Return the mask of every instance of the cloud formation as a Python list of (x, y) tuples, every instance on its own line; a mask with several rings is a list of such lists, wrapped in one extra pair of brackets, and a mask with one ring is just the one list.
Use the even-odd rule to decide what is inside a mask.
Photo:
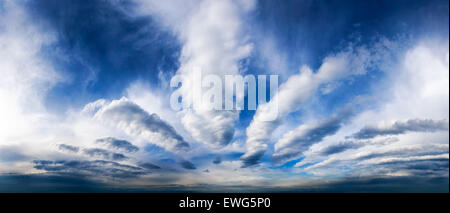
[(354, 141), (344, 141), (325, 147), (321, 152), (322, 155), (330, 155), (338, 153), (351, 149), (355, 149), (363, 146), (363, 143)]
[(51, 29), (47, 29), (34, 21), (24, 6), (25, 2), (13, 1), (7, 1), (1, 1), (0, 20), (0, 71), (3, 77), (0, 80), (0, 123), (0, 145), (6, 143), (14, 138), (18, 138), (39, 132), (38, 128), (41, 127), (50, 116), (46, 113), (44, 101), (47, 93), (55, 84), (63, 81), (63, 77), (54, 69), (53, 64), (44, 58), (45, 48), (55, 44), (57, 39), (54, 33)]
[(39, 160), (32, 161), (36, 169), (59, 174), (89, 175), (92, 176), (103, 176), (115, 178), (126, 178), (135, 177), (146, 174), (146, 173), (142, 168), (119, 163), (111, 161), (98, 160), (90, 161), (80, 161), (76, 160), (70, 161), (61, 160), (57, 161)]
[(100, 157), (104, 159), (109, 160), (120, 161), (128, 159), (129, 158), (120, 153), (114, 153), (104, 149), (96, 148), (85, 148), (84, 150), (83, 148), (83, 153), (89, 156), (94, 157)]
[(189, 144), (177, 133), (175, 129), (164, 121), (160, 119), (158, 115), (154, 114), (150, 114), (134, 103), (125, 98), (118, 100), (114, 100), (108, 103), (102, 100), (88, 104), (83, 111), (90, 113), (95, 112), (94, 117), (95, 118), (103, 122), (112, 126), (115, 126), (128, 134), (138, 136), (150, 143), (154, 144), (174, 152), (189, 150)]
[(162, 168), (154, 164), (150, 163), (142, 163), (138, 165), (140, 166), (140, 167), (151, 170), (156, 169), (160, 169)]
[(220, 164), (222, 162), (222, 158), (219, 156), (217, 157), (213, 160), (214, 165), (215, 164)]
[(449, 122), (445, 120), (436, 121), (431, 119), (411, 119), (413, 120), (408, 120), (404, 122), (400, 121), (396, 121), (395, 123), (383, 126), (379, 126), (365, 127), (358, 132), (352, 135), (351, 137), (357, 139), (368, 139), (373, 138), (379, 136), (404, 134), (408, 132), (428, 132), (445, 131), (449, 131)]
[(139, 148), (128, 141), (124, 140), (117, 139), (112, 137), (106, 137), (108, 138), (104, 138), (98, 139), (97, 138), (96, 143), (102, 144), (106, 144), (108, 147), (131, 153), (139, 151)]
[[(247, 128), (246, 153), (241, 158), (245, 166), (257, 164), (260, 159), (264, 154), (272, 134), (287, 115), (300, 109), (307, 100), (319, 89), (321, 85), (325, 85), (352, 75), (360, 75), (365, 73), (367, 68), (370, 67), (373, 62), (371, 58), (372, 53), (363, 47), (351, 48), (337, 54), (326, 57), (316, 72), (314, 72), (307, 66), (301, 66), (300, 72), (289, 77), (286, 82), (282, 84), (272, 100), (265, 104), (259, 105), (253, 120)], [(268, 121), (265, 116), (269, 115), (270, 110), (278, 108), (278, 118), (272, 121)]]
[(196, 167), (192, 162), (188, 161), (184, 161), (180, 162), (180, 165), (184, 168), (190, 170), (195, 170), (196, 168)]
[(79, 149), (80, 151), (79, 147), (65, 144), (59, 144), (58, 147), (59, 150), (72, 152), (77, 153), (78, 153)]
[[(339, 191), (353, 183), (353, 190), (363, 190), (386, 182), (377, 178), (389, 179), (387, 189), (396, 188), (391, 179), (405, 180), (424, 177), (423, 182), (438, 180), (440, 188), (448, 191), (449, 88), (448, 17), (448, 2), (412, 2), (406, 5), (382, 3), (384, 9), (368, 16), (364, 11), (373, 11), (372, 4), (349, 6), (340, 3), (338, 13), (334, 14), (335, 8), (324, 4), (275, 3), (247, 0), (187, 0), (110, 1), (94, 0), (87, 5), (70, 0), (33, 2), (27, 1), (0, 0), (0, 139), (0, 178), (8, 184), (0, 184), (0, 191), (12, 189), (8, 183), (15, 183), (18, 190), (26, 191), (28, 186), (42, 190), (67, 184), (76, 191), (77, 186), (106, 183), (111, 188), (123, 186), (137, 188), (150, 185), (165, 189), (163, 183), (179, 189), (213, 190), (274, 190), (289, 186), (309, 186), (316, 181), (319, 187), (338, 179), (344, 180)], [(256, 112), (191, 109), (175, 112), (169, 108), (169, 79), (176, 74), (192, 78), (195, 68), (201, 68), (205, 75), (279, 74), (282, 84), (274, 99), (278, 100), (279, 117), (273, 121), (266, 119), (275, 102), (259, 105)], [(194, 97), (193, 85), (183, 84), (181, 91), (186, 98)], [(336, 18), (336, 30), (323, 28), (319, 23), (327, 23)], [(359, 187), (357, 181), (345, 182), (353, 177), (371, 177)], [(361, 11), (350, 18), (338, 18), (354, 10)], [(349, 102), (362, 96), (365, 101), (357, 106)], [(354, 112), (338, 111), (343, 106), (351, 106)], [(211, 184), (215, 189), (204, 189), (204, 184)], [(127, 97), (117, 100), (106, 100), (122, 96)], [(236, 97), (237, 103), (245, 97)], [(325, 11), (329, 16), (320, 15)]]
[(316, 143), (320, 142), (326, 137), (335, 134), (348, 119), (353, 115), (352, 111), (348, 109), (337, 115), (334, 115), (327, 119), (316, 123), (310, 124), (301, 125), (295, 129), (283, 135), (281, 139), (274, 145), (275, 151), (272, 157), (275, 162), (282, 163), (292, 160), (299, 157), (299, 155), (306, 151), (310, 146)]
[[(221, 77), (225, 75), (239, 74), (246, 70), (240, 62), (251, 55), (252, 45), (245, 34), (243, 18), (254, 6), (255, 1), (211, 1), (207, 0), (189, 1), (185, 7), (173, 7), (172, 4), (181, 4), (176, 0), (172, 0), (165, 3), (157, 1), (140, 2), (140, 12), (149, 13), (159, 18), (163, 24), (175, 31), (183, 45), (180, 58), (180, 67), (176, 73), (192, 80), (197, 67), (201, 69), (203, 75), (215, 74)], [(230, 143), (235, 133), (234, 126), (239, 117), (239, 111), (222, 111), (198, 109), (195, 108), (181, 111), (181, 121), (184, 127), (194, 139), (215, 148), (221, 148)], [(192, 83), (185, 82), (180, 89), (183, 95), (183, 100), (192, 100), (194, 95)], [(244, 97), (237, 97), (238, 101)], [(226, 90), (233, 89), (225, 87)]]

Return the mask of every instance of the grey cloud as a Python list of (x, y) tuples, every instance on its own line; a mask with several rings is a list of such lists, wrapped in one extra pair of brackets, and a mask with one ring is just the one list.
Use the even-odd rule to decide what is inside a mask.
[(371, 164), (366, 166), (365, 169), (387, 173), (394, 172), (402, 172), (408, 174), (412, 176), (423, 176), (421, 177), (430, 176), (448, 176), (449, 169), (448, 152), (446, 157), (439, 155), (421, 155), (396, 159), (378, 163), (376, 164)]
[(92, 157), (99, 157), (110, 160), (116, 160), (120, 161), (121, 160), (125, 160), (129, 158), (120, 153), (113, 153), (107, 150), (98, 148), (85, 148), (87, 149), (83, 149), (83, 153)]
[(196, 168), (194, 164), (192, 162), (188, 161), (184, 161), (180, 162), (180, 164), (183, 168), (191, 170), (195, 170)]
[(160, 169), (162, 168), (158, 166), (151, 163), (142, 163), (138, 165), (143, 168), (152, 170), (155, 169)]
[(349, 118), (353, 115), (353, 111), (346, 109), (337, 115), (334, 115), (328, 119), (319, 122), (315, 124), (309, 125), (301, 125), (296, 129), (283, 136), (275, 145), (276, 151), (273, 155), (273, 161), (283, 163), (293, 159), (297, 157), (302, 153), (307, 150), (310, 146), (314, 144), (322, 141), (326, 136), (334, 135)]
[(124, 155), (120, 153), (113, 153), (111, 157), (112, 160), (115, 160), (120, 161), (128, 159), (129, 158)]
[(222, 162), (222, 158), (219, 156), (217, 156), (213, 161), (214, 164), (220, 164)]
[(111, 148), (117, 149), (120, 150), (131, 153), (139, 151), (139, 148), (131, 143), (125, 140), (122, 140), (111, 137), (106, 137), (108, 138), (103, 138), (96, 140), (96, 143), (106, 144), (107, 145)]
[(265, 152), (265, 150), (261, 150), (256, 152), (255, 152), (250, 155), (241, 157), (242, 163), (243, 163), (242, 168), (244, 168), (252, 166), (257, 165), (263, 156)]
[(428, 156), (435, 155), (448, 154), (449, 152), (448, 143), (447, 145), (443, 144), (428, 144), (424, 145), (420, 145), (403, 147), (392, 150), (386, 151), (375, 151), (362, 155), (355, 159), (357, 161), (367, 160), (375, 158), (380, 158), (393, 157), (404, 158), (418, 156)]
[(346, 140), (333, 144), (331, 144), (325, 147), (318, 151), (320, 155), (324, 156), (329, 155), (340, 153), (349, 150), (353, 149), (357, 149), (368, 145), (386, 145), (391, 143), (398, 142), (398, 138), (394, 137), (390, 137), (392, 138), (387, 138), (383, 140), (379, 141), (356, 140)]
[(408, 132), (426, 132), (449, 131), (449, 125), (448, 121), (444, 120), (437, 121), (429, 119), (412, 119), (405, 122), (398, 121), (391, 125), (383, 128), (379, 127), (365, 127), (358, 132), (352, 135), (351, 138), (362, 139), (368, 139), (373, 138), (378, 136), (391, 135), (395, 135), (404, 134)]
[(65, 144), (59, 144), (58, 146), (59, 150), (72, 152), (77, 153), (79, 151), (79, 147)]
[[(448, 150), (425, 150), (421, 152), (412, 150), (401, 150), (397, 151), (392, 151), (381, 153), (373, 153), (356, 158), (356, 161), (360, 161), (373, 159), (378, 158), (384, 158), (395, 157), (400, 159), (396, 160), (397, 161), (407, 161), (408, 157), (432, 156), (435, 155), (448, 154)], [(406, 160), (401, 160), (403, 158)]]
[(416, 170), (433, 170), (435, 171), (448, 169), (449, 163), (448, 158), (443, 157), (439, 157), (437, 158), (429, 159), (409, 160), (404, 160), (400, 159), (392, 161), (380, 163), (380, 165), (396, 165), (398, 169), (399, 168), (411, 169)]
[(103, 149), (95, 148), (88, 148), (83, 150), (83, 152), (87, 155), (91, 156), (92, 157), (102, 157), (106, 159), (108, 159), (109, 158), (111, 153), (108, 151)]
[(50, 172), (61, 174), (66, 174), (87, 175), (98, 176), (98, 175), (116, 178), (123, 178), (138, 177), (136, 176), (147, 174), (142, 168), (134, 166), (122, 164), (116, 162), (100, 160), (90, 161), (69, 161), (61, 160), (57, 161), (39, 160), (34, 160), (34, 168), (45, 171)]
[(324, 148), (321, 152), (322, 155), (330, 155), (338, 153), (343, 152), (350, 149), (356, 149), (361, 147), (365, 145), (360, 142), (352, 141), (343, 141), (336, 144), (333, 144), (329, 146)]
[(150, 142), (167, 149), (171, 151), (187, 151), (189, 148), (189, 144), (177, 133), (175, 129), (164, 121), (160, 119), (158, 115), (154, 114), (150, 114), (134, 103), (124, 98), (112, 101), (110, 104), (101, 107), (95, 115), (95, 117), (105, 122), (118, 127), (125, 131), (126, 133), (139, 136)]
[[(438, 176), (445, 176), (449, 174), (449, 159), (447, 158), (437, 158), (439, 159), (419, 160), (418, 160), (406, 162), (399, 161), (401, 162), (395, 162), (395, 163), (398, 169), (403, 167), (406, 170), (410, 171), (413, 174), (423, 176), (431, 176), (429, 175)], [(391, 166), (394, 162), (390, 162)]]

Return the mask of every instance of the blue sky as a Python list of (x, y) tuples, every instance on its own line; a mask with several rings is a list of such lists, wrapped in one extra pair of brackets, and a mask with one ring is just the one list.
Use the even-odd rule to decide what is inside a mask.
[[(20, 182), (25, 176), (40, 181), (67, 181), (70, 186), (80, 184), (88, 191), (107, 191), (118, 188), (126, 190), (164, 190), (167, 185), (177, 185), (183, 190), (203, 190), (196, 186), (208, 184), (220, 191), (236, 190), (235, 186), (246, 186), (245, 190), (306, 191), (318, 186), (327, 191), (413, 191), (408, 183), (438, 180), (417, 191), (448, 191), (449, 51), (449, 14), (448, 1), (304, 1), (234, 0), (212, 1), (205, 0), (133, 1), (84, 1), (62, 0), (22, 1), (0, 0), (0, 68), (4, 79), (0, 80), (0, 130), (0, 191), (14, 191), (14, 187), (6, 188), (2, 181)], [(279, 117), (276, 121), (260, 122), (265, 113), (263, 103), (256, 110), (228, 111), (171, 110), (169, 100), (174, 88), (169, 87), (170, 79), (177, 74), (192, 75), (191, 68), (199, 66), (208, 74), (279, 75)], [(370, 180), (375, 177), (388, 183), (379, 189)], [(104, 183), (105, 187), (91, 188), (91, 183)], [(66, 190), (57, 187), (58, 183), (47, 190)], [(190, 94), (188, 86), (183, 92)]]

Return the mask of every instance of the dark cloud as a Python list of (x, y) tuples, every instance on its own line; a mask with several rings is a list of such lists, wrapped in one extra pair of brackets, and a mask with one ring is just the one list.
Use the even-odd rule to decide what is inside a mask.
[(125, 160), (129, 158), (124, 155), (120, 153), (112, 153), (111, 158), (113, 160), (114, 160), (120, 161)]
[(87, 155), (94, 157), (95, 156), (99, 156), (105, 158), (109, 158), (110, 152), (106, 150), (98, 148), (87, 148), (82, 151)]
[(79, 151), (79, 147), (74, 146), (65, 144), (62, 144), (58, 145), (58, 148), (63, 151), (67, 151), (77, 153)]
[(437, 159), (435, 160), (431, 160), (423, 163), (419, 162), (412, 164), (410, 163), (409, 167), (407, 169), (415, 176), (427, 176), (431, 177), (435, 176), (439, 176), (443, 177), (448, 176), (449, 172), (449, 160), (447, 159)]
[(188, 161), (184, 161), (180, 162), (180, 164), (183, 168), (191, 170), (195, 170), (196, 168), (194, 164), (192, 162)]
[(118, 162), (100, 160), (90, 161), (69, 161), (61, 160), (57, 161), (39, 160), (32, 161), (36, 169), (54, 173), (59, 174), (86, 175), (93, 176), (119, 178), (130, 178), (139, 176), (149, 173), (146, 172), (140, 167), (117, 163)]
[(373, 138), (379, 136), (404, 134), (408, 132), (428, 132), (445, 131), (449, 131), (449, 125), (448, 121), (444, 120), (437, 121), (429, 119), (412, 119), (414, 120), (409, 120), (405, 122), (398, 121), (391, 125), (383, 128), (379, 127), (365, 127), (358, 132), (352, 135), (351, 138), (362, 139), (368, 139)]
[(214, 164), (220, 164), (222, 162), (222, 158), (219, 156), (217, 156), (213, 161)]
[(321, 152), (322, 155), (330, 155), (338, 153), (351, 149), (356, 149), (361, 147), (364, 146), (361, 142), (351, 141), (344, 141), (336, 144), (334, 144), (324, 148)]
[(83, 148), (83, 153), (89, 156), (94, 157), (100, 157), (104, 159), (111, 160), (125, 160), (129, 158), (120, 153), (114, 153), (104, 149), (96, 148), (85, 148), (84, 150)]
[(344, 123), (348, 121), (353, 115), (353, 111), (348, 109), (344, 109), (340, 114), (334, 115), (327, 119), (311, 125), (305, 125), (301, 126), (295, 130), (293, 137), (285, 138), (281, 139), (278, 143), (282, 140), (287, 140), (282, 142), (286, 144), (278, 152), (274, 153), (272, 157), (273, 161), (278, 162), (283, 162), (291, 160), (308, 149), (312, 145), (316, 143), (321, 142), (325, 137), (333, 135), (339, 130)]
[(244, 157), (245, 155), (244, 156), (239, 159), (241, 159), (243, 164), (242, 167), (243, 168), (244, 168), (256, 165), (258, 164), (260, 160), (263, 156), (265, 152), (265, 150), (261, 150), (261, 151), (254, 153), (252, 155)]
[(138, 165), (140, 166), (140, 167), (151, 170), (156, 169), (160, 169), (162, 168), (158, 166), (151, 163), (142, 163)]
[(380, 166), (397, 171), (403, 171), (407, 172), (412, 175), (417, 176), (448, 176), (449, 172), (449, 159), (443, 157), (441, 158), (428, 159), (412, 160), (401, 160), (401, 159), (378, 164)]
[(121, 140), (111, 137), (106, 137), (108, 138), (103, 138), (96, 140), (96, 143), (100, 143), (108, 145), (111, 148), (119, 149), (120, 150), (131, 153), (139, 151), (139, 148), (131, 143), (125, 140)]

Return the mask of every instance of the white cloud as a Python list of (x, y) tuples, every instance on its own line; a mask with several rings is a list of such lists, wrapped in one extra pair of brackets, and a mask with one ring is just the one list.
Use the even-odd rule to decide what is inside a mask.
[[(446, 58), (448, 54), (448, 42), (437, 39), (432, 40), (428, 39), (418, 43), (406, 51), (397, 63), (388, 70), (386, 84), (381, 84), (374, 88), (373, 96), (379, 99), (376, 107), (372, 107), (357, 115), (348, 125), (344, 125), (335, 137), (313, 146), (305, 155), (305, 159), (295, 165), (313, 174), (328, 175), (333, 173), (332, 168), (347, 168), (345, 172), (360, 175), (370, 175), (379, 172), (384, 173), (406, 168), (406, 164), (394, 164), (394, 162), (407, 162), (416, 163), (420, 161), (426, 162), (438, 158), (448, 158), (448, 142), (449, 134), (448, 130), (449, 86), (449, 65)], [(348, 147), (340, 152), (332, 153), (328, 156), (323, 154), (323, 150), (340, 143), (346, 139), (357, 140), (358, 146)], [(353, 138), (347, 137), (362, 131), (373, 133), (367, 135), (372, 137)], [(395, 134), (396, 140), (386, 143), (380, 142), (388, 139)]]
[(94, 118), (104, 123), (118, 128), (122, 130), (127, 134), (141, 137), (149, 142), (164, 148), (170, 151), (187, 151), (189, 148), (189, 144), (176, 132), (174, 128), (159, 118), (158, 114), (150, 114), (134, 103), (125, 98), (118, 100), (114, 100), (109, 103), (99, 100), (104, 105), (99, 108), (97, 107), (99, 102), (99, 101), (87, 105), (84, 111), (91, 111), (94, 105), (98, 110), (94, 115)]
[(0, 73), (2, 76), (0, 79), (0, 129), (0, 144), (10, 143), (23, 135), (31, 134), (36, 132), (40, 123), (49, 116), (46, 112), (43, 101), (48, 90), (54, 85), (62, 79), (53, 68), (52, 65), (41, 56), (44, 47), (53, 43), (56, 39), (52, 32), (44, 29), (36, 23), (31, 22), (25, 10), (19, 1), (2, 1), (3, 8), (0, 12)]
[[(246, 36), (242, 19), (246, 12), (252, 9), (254, 4), (253, 1), (213, 1), (209, 0), (199, 1), (177, 2), (176, 0), (165, 3), (150, 1), (141, 4), (140, 11), (144, 13), (149, 13), (160, 19), (163, 24), (173, 30), (178, 36), (183, 45), (180, 59), (181, 65), (177, 73), (188, 78), (192, 77), (196, 68), (201, 68), (204, 75), (209, 74), (216, 74), (220, 76), (227, 74), (240, 74), (239, 61), (249, 56), (252, 49), (248, 36)], [(200, 110), (195, 109), (193, 110), (184, 110), (180, 113), (184, 127), (195, 140), (206, 144), (215, 148), (219, 148), (224, 146), (231, 142), (234, 134), (234, 125), (239, 117), (238, 111), (222, 111)], [(182, 89), (183, 99), (186, 100), (193, 98), (192, 85), (183, 84)]]
[(275, 152), (273, 155), (273, 160), (279, 163), (284, 163), (290, 160), (296, 159), (312, 145), (321, 142), (324, 138), (328, 136), (333, 135), (348, 121), (353, 114), (353, 112), (347, 109), (340, 113), (341, 114), (334, 115), (327, 119), (314, 123), (301, 125), (295, 129), (287, 133), (279, 140), (274, 144)]
[[(325, 85), (352, 75), (364, 74), (367, 67), (371, 65), (371, 54), (365, 47), (359, 47), (355, 48), (351, 47), (347, 50), (325, 58), (322, 64), (315, 73), (308, 66), (303, 66), (298, 74), (290, 76), (288, 80), (280, 86), (279, 90), (273, 100), (275, 100), (259, 106), (253, 120), (247, 129), (246, 153), (242, 158), (244, 162), (244, 166), (256, 164), (262, 156), (267, 148), (267, 144), (270, 139), (272, 134), (277, 128), (284, 117), (293, 112), (299, 110), (308, 99), (318, 90), (321, 85)], [(268, 115), (269, 110), (275, 108), (271, 106), (278, 103), (278, 120), (270, 121), (264, 117)]]

